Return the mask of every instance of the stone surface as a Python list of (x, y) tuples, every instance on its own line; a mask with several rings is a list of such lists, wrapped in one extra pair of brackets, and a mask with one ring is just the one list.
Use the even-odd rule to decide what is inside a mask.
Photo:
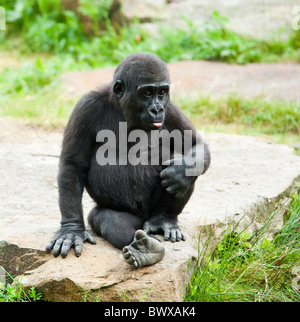
[[(277, 145), (259, 138), (211, 133), (205, 135), (205, 139), (209, 144), (212, 154), (212, 164), (208, 172), (197, 181), (196, 190), (180, 217), (179, 223), (187, 238), (185, 242), (175, 243), (165, 242), (166, 254), (162, 261), (153, 266), (135, 270), (125, 262), (119, 250), (115, 249), (101, 238), (97, 237), (97, 245), (84, 244), (82, 255), (77, 259), (72, 251), (66, 259), (52, 257), (44, 252), (45, 246), (59, 227), (60, 216), (58, 207), (56, 178), (59, 152), (62, 133), (38, 131), (0, 118), (2, 132), (0, 136), (0, 174), (1, 178), (0, 203), (0, 247), (0, 265), (12, 273), (21, 276), (21, 281), (24, 287), (34, 286), (50, 301), (80, 301), (84, 295), (89, 299), (99, 296), (102, 301), (121, 301), (125, 300), (140, 301), (181, 301), (184, 293), (185, 282), (189, 277), (189, 267), (196, 259), (199, 232), (204, 225), (214, 225), (220, 228), (233, 218), (245, 214), (250, 218), (259, 211), (263, 211), (291, 188), (293, 181), (300, 176), (300, 158), (295, 155), (293, 149), (282, 145)], [(85, 192), (83, 200), (85, 217), (94, 205)]]
[(132, 20), (137, 17), (141, 22), (146, 22), (166, 18), (166, 11), (165, 13), (166, 5), (166, 0), (138, 0), (140, 1), (132, 0), (121, 0), (121, 11), (123, 16), (128, 20)]
[(292, 13), (292, 8), (299, 5), (299, 0), (251, 0), (247, 1), (237, 0), (217, 0), (213, 1), (205, 0), (177, 0), (171, 2), (167, 7), (167, 15), (166, 24), (175, 26), (181, 28), (185, 26), (181, 18), (183, 15), (196, 24), (201, 23), (208, 20), (213, 12), (216, 11), (221, 15), (229, 18), (230, 26), (235, 32), (255, 37), (264, 38), (276, 37), (281, 36), (278, 31), (285, 35), (291, 31), (292, 24), (292, 20), (296, 15)]

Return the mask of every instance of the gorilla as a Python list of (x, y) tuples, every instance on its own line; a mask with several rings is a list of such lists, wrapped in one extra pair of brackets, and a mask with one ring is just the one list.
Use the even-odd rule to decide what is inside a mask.
[[(62, 217), (61, 227), (46, 247), (47, 252), (53, 251), (53, 255), (66, 257), (71, 247), (74, 247), (76, 257), (80, 256), (84, 240), (95, 244), (94, 238), (86, 231), (83, 217), (82, 202), (83, 188), (87, 191), (96, 204), (89, 214), (88, 221), (94, 232), (122, 251), (126, 262), (136, 268), (154, 264), (162, 259), (165, 252), (163, 244), (153, 234), (163, 234), (165, 241), (178, 242), (186, 238), (177, 225), (177, 217), (182, 211), (192, 194), (197, 177), (206, 171), (210, 163), (210, 152), (190, 121), (170, 99), (170, 84), (169, 73), (165, 63), (156, 56), (149, 53), (137, 53), (130, 55), (120, 62), (114, 73), (113, 81), (83, 96), (75, 106), (65, 130), (64, 135), (58, 173), (59, 205)], [(174, 137), (169, 138), (169, 143), (165, 144), (165, 137), (174, 130), (181, 135), (179, 144), (175, 144)], [(151, 162), (150, 154), (153, 145), (157, 148), (151, 156), (156, 158), (156, 162)], [(163, 149), (167, 145), (169, 150), (169, 156), (164, 158)], [(135, 156), (140, 162), (130, 162), (130, 154)], [(146, 143), (141, 144), (142, 138), (150, 138)], [(190, 175), (187, 174), (187, 170), (197, 170)], [(115, 137), (111, 141), (107, 134), (111, 134)], [(144, 134), (138, 138), (137, 133)], [(156, 135), (157, 140), (151, 140)], [(189, 134), (187, 140), (184, 134)], [(191, 143), (187, 144), (189, 138)]]

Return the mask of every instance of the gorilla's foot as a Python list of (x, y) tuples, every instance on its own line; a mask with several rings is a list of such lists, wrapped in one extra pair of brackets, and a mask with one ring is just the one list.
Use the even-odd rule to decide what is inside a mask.
[(124, 247), (122, 251), (123, 251), (123, 255), (127, 263), (134, 266), (136, 268), (145, 266), (152, 265), (158, 262), (164, 257), (165, 251), (164, 247), (161, 242), (154, 238), (149, 236), (142, 230), (136, 230), (134, 241), (129, 245)]

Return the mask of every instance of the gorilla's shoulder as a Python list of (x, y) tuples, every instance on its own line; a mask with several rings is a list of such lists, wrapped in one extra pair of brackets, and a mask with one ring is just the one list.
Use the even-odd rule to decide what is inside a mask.
[(76, 109), (85, 110), (93, 108), (98, 108), (105, 105), (114, 103), (113, 102), (113, 98), (111, 94), (111, 84), (106, 84), (99, 86), (94, 89), (91, 91), (85, 94), (81, 97), (76, 105)]

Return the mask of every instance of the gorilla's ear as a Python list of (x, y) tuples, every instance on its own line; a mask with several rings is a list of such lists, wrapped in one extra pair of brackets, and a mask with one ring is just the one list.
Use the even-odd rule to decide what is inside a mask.
[(118, 98), (121, 98), (123, 95), (125, 90), (125, 86), (123, 81), (119, 79), (115, 82), (113, 89), (114, 92)]

